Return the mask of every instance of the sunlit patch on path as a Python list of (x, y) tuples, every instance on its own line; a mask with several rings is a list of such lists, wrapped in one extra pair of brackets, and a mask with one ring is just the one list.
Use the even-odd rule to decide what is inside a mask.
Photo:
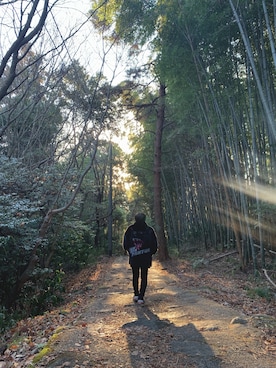
[[(42, 360), (39, 366), (50, 367), (113, 367), (166, 368), (173, 367), (246, 368), (275, 367), (275, 362), (273, 356), (265, 355), (261, 345), (259, 332), (247, 323), (245, 316), (239, 316), (234, 310), (202, 297), (194, 291), (184, 289), (176, 276), (169, 273), (163, 268), (161, 264), (155, 261), (149, 273), (149, 284), (145, 298), (146, 304), (141, 306), (132, 302), (132, 293), (131, 270), (129, 269), (127, 257), (116, 257), (104, 274), (103, 280), (84, 311), (80, 315), (76, 326), (69, 326), (62, 331), (52, 347), (53, 358), (46, 363)], [(230, 324), (234, 317), (239, 317), (244, 323)]]

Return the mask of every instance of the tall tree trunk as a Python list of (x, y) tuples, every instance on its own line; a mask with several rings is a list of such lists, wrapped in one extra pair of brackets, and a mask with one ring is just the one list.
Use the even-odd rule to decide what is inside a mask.
[(164, 124), (165, 116), (165, 85), (160, 84), (159, 91), (159, 104), (157, 113), (156, 128), (154, 146), (154, 210), (155, 228), (158, 240), (159, 246), (159, 260), (163, 261), (169, 258), (167, 243), (164, 230), (164, 224), (162, 206), (162, 197), (161, 174), (161, 163), (162, 149), (161, 151), (162, 143), (162, 136)]

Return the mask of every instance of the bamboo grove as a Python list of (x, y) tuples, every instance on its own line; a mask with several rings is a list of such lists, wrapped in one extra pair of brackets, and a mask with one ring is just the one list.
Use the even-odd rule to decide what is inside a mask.
[[(275, 144), (276, 135), (275, 114), (275, 74), (276, 60), (275, 55), (276, 5), (275, 1), (244, 0), (240, 1), (204, 1), (123, 1), (105, 2), (99, 13), (95, 23), (103, 30), (103, 26), (129, 45), (132, 51), (149, 44), (152, 54), (148, 61), (147, 73), (155, 78), (156, 92), (151, 101), (158, 97), (158, 84), (166, 89), (165, 115), (162, 127), (162, 176), (163, 210), (169, 247), (175, 245), (180, 253), (201, 247), (223, 250), (234, 247), (238, 250), (242, 270), (252, 261), (255, 271), (259, 266), (265, 267), (266, 254), (273, 256), (276, 249), (275, 234)], [(140, 111), (141, 104), (147, 106), (152, 89), (152, 84), (146, 97), (145, 91), (140, 92), (138, 119), (144, 127), (144, 136), (138, 143), (148, 155), (148, 141), (155, 142), (147, 134), (154, 129), (152, 114), (156, 114), (156, 122), (159, 118), (157, 107)], [(145, 167), (147, 157), (139, 152), (133, 154), (129, 168), (143, 184), (143, 195), (148, 192), (149, 203), (153, 187), (143, 175), (139, 175), (133, 166)], [(138, 73), (132, 72), (135, 80)]]
[[(163, 172), (164, 201), (169, 236), (182, 252), (201, 244), (207, 248), (222, 249), (236, 247), (239, 253), (241, 266), (243, 270), (253, 259), (254, 268), (265, 267), (265, 254), (273, 254), (268, 250), (276, 251), (275, 232), (275, 138), (275, 41), (275, 2), (269, 1), (212, 2), (214, 7), (200, 14), (192, 13), (186, 15), (178, 29), (182, 39), (183, 57), (190, 69), (189, 74), (185, 79), (186, 85), (178, 86), (192, 92), (186, 99), (178, 88), (174, 92), (168, 81), (168, 96), (171, 92), (171, 106), (178, 98), (178, 113), (173, 125), (165, 133), (166, 137)], [(176, 92), (184, 97), (174, 97)], [(179, 64), (178, 54), (175, 62)], [(186, 107), (183, 112), (181, 104)]]

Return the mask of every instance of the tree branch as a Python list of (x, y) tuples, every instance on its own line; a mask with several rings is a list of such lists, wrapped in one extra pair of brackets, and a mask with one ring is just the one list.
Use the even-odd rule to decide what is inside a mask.
[(263, 271), (266, 277), (271, 284), (276, 288), (276, 284), (272, 281), (270, 277), (268, 276), (267, 271), (266, 269), (263, 269)]
[(49, 0), (44, 0), (44, 4), (42, 12), (37, 24), (29, 34), (26, 33), (31, 29), (31, 23), (36, 14), (36, 11), (40, 0), (33, 1), (31, 10), (28, 15), (27, 20), (24, 26), (20, 31), (17, 39), (13, 43), (9, 49), (4, 56), (0, 65), (0, 79), (5, 71), (7, 67), (9, 61), (11, 58), (11, 65), (8, 76), (0, 89), (0, 101), (5, 97), (9, 88), (13, 82), (16, 77), (16, 68), (20, 60), (19, 57), (19, 50), (36, 36), (39, 35), (45, 23), (48, 13)]

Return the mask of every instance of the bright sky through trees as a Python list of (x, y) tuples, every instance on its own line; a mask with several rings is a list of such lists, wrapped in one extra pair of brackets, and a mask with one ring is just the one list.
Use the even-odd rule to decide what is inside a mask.
[[(46, 20), (45, 31), (41, 36), (41, 42), (38, 42), (33, 48), (34, 51), (43, 53), (47, 49), (60, 45), (66, 40), (66, 46), (61, 53), (61, 62), (70, 63), (73, 59), (78, 59), (81, 65), (85, 67), (92, 75), (100, 71), (104, 75), (114, 84), (120, 80), (124, 79), (124, 69), (123, 60), (126, 60), (124, 53), (124, 49), (119, 45), (110, 47), (100, 34), (94, 30), (92, 23), (88, 18), (88, 14), (91, 7), (91, 0), (57, 0)], [(0, 6), (0, 58), (2, 58), (15, 40), (17, 38), (19, 30), (28, 14), (30, 7), (29, 3), (20, 1), (4, 6)]]
[(74, 30), (79, 29), (77, 33), (73, 38), (71, 44), (72, 49), (70, 51), (71, 57), (79, 59), (81, 65), (83, 65), (92, 75), (99, 71), (108, 78), (114, 84), (125, 78), (124, 71), (124, 64), (126, 59), (124, 53), (124, 49), (120, 46), (113, 45), (112, 48), (103, 39), (99, 33), (94, 30), (91, 22), (87, 20), (87, 15), (91, 7), (91, 0), (85, 0), (79, 1), (77, 0), (66, 0), (59, 2), (59, 5), (54, 7), (53, 14), (57, 24), (63, 34), (68, 34)]
[[(79, 30), (70, 42), (70, 48), (68, 48), (69, 57), (73, 59), (78, 59), (81, 65), (92, 75), (98, 72), (102, 73), (113, 85), (118, 83), (125, 78), (125, 65), (127, 60), (124, 49), (119, 45), (110, 46), (99, 33), (95, 31), (91, 22), (87, 20), (87, 15), (91, 7), (91, 0), (85, 0), (81, 1), (75, 0), (66, 0), (61, 2), (53, 9), (53, 17), (60, 31), (65, 36), (74, 30)], [(125, 125), (132, 125), (129, 123), (122, 121), (118, 123), (122, 126), (121, 133), (116, 137), (112, 137), (112, 140), (118, 144), (127, 154), (130, 150), (128, 140), (128, 130)], [(108, 134), (107, 132), (104, 136), (105, 140)]]
[[(118, 45), (114, 45), (110, 47), (100, 34), (94, 30), (92, 23), (90, 21), (86, 22), (88, 13), (91, 8), (91, 0), (80, 1), (76, 0), (68, 0), (63, 2), (61, 6), (56, 8), (54, 12), (57, 23), (64, 33), (68, 33), (74, 29), (81, 27), (72, 41), (73, 58), (77, 58), (82, 66), (84, 66), (89, 73), (94, 74), (100, 71), (113, 85), (120, 82), (125, 78), (126, 59), (126, 53), (122, 46)], [(118, 123), (122, 128), (118, 137), (112, 137), (112, 140), (117, 143), (128, 154), (130, 150), (128, 139), (129, 129), (131, 125), (131, 118), (128, 116), (128, 121), (122, 121)]]
[[(36, 43), (31, 50), (50, 59), (49, 65), (58, 64), (70, 65), (74, 60), (78, 60), (81, 66), (92, 76), (99, 73), (106, 77), (109, 82), (115, 85), (125, 79), (125, 71), (127, 67), (128, 58), (126, 56), (127, 52), (120, 44), (110, 45), (99, 32), (95, 30), (91, 21), (89, 20), (88, 15), (91, 8), (91, 0), (57, 0), (47, 18), (44, 29), (40, 36), (41, 41)], [(6, 6), (0, 7), (0, 57), (2, 58), (15, 40), (22, 25), (22, 19), (28, 16), (30, 5), (27, 1), (19, 1)], [(127, 140), (127, 130), (123, 126), (122, 130), (124, 135), (115, 141), (121, 145), (124, 150), (128, 151)], [(53, 53), (47, 50), (57, 50)], [(126, 122), (119, 122), (120, 126)]]

